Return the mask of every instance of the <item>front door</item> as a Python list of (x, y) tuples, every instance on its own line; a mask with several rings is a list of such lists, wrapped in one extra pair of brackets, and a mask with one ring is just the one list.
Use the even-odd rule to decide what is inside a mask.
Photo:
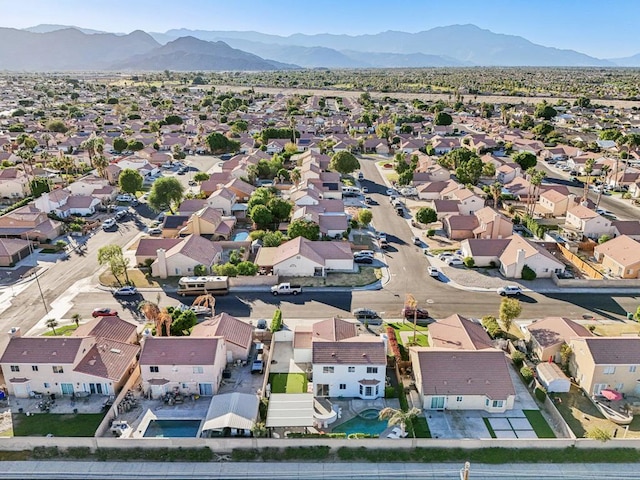
[(62, 395), (71, 395), (74, 393), (73, 384), (71, 383), (61, 383), (61, 391)]
[(101, 394), (103, 393), (102, 384), (98, 383), (89, 383), (90, 391), (93, 394)]
[(316, 396), (318, 396), (325, 397), (329, 395), (329, 385), (327, 384), (317, 384), (316, 392)]

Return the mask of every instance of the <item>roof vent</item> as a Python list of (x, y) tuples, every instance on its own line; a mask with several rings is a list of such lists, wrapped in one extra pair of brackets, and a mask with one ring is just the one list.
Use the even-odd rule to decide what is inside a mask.
[(116, 354), (120, 354), (122, 353), (120, 349), (114, 348), (110, 349), (110, 352)]
[(366, 353), (362, 353), (362, 357), (366, 357), (367, 356)]
[(337, 356), (336, 355), (336, 353), (334, 352), (330, 355), (333, 357)]

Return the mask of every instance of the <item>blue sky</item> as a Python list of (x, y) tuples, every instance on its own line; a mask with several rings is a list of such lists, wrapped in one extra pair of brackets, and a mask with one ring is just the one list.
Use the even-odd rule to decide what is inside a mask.
[(382, 0), (143, 0), (0, 0), (0, 27), (23, 28), (43, 23), (71, 25), (113, 32), (129, 32), (136, 29), (159, 32), (174, 28), (217, 30), (253, 30), (265, 33), (288, 35), (295, 33), (340, 33), (353, 35), (393, 30), (416, 32), (439, 26), (471, 23), (498, 33), (519, 35), (541, 45), (571, 49), (602, 58), (629, 56), (640, 52), (640, 41), (637, 32), (637, 21), (640, 16), (640, 1), (632, 0)]

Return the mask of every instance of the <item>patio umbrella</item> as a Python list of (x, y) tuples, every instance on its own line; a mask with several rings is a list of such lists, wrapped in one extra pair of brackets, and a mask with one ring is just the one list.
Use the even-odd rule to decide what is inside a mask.
[(600, 393), (602, 396), (609, 400), (616, 401), (620, 401), (623, 397), (623, 395), (619, 392), (615, 390), (609, 389), (602, 389)]

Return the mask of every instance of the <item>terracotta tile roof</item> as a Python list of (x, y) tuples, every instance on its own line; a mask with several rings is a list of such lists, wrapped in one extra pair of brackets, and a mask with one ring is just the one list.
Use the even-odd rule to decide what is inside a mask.
[(205, 238), (198, 235), (193, 235), (193, 234), (184, 238), (182, 242), (176, 245), (166, 252), (167, 257), (180, 253), (202, 265), (211, 266), (214, 262), (217, 255), (221, 252), (221, 248)]
[(123, 343), (111, 340), (99, 339), (75, 367), (74, 371), (112, 380), (118, 381), (128, 373), (128, 368), (134, 363), (140, 349), (138, 345)]
[(615, 227), (620, 235), (640, 235), (640, 221), (613, 221), (611, 226)]
[(583, 343), (591, 354), (595, 364), (600, 365), (636, 365), (640, 363), (640, 337), (591, 337), (575, 340), (573, 342), (577, 349), (580, 343)]
[(511, 380), (505, 355), (502, 351), (492, 349), (473, 351), (427, 348), (414, 349), (412, 348), (412, 361), (417, 354), (423, 395), (482, 395), (492, 399), (506, 399), (511, 395), (515, 395), (515, 389)]
[(322, 342), (313, 342), (312, 349), (312, 362), (315, 364), (367, 365), (382, 365), (386, 366), (386, 354), (383, 342), (379, 338), (374, 337), (376, 341), (364, 341)]
[(592, 337), (591, 332), (581, 325), (569, 319), (562, 317), (546, 317), (529, 325), (526, 328), (536, 340), (541, 347), (547, 347), (567, 342), (571, 337)]
[(210, 319), (198, 324), (192, 330), (191, 337), (223, 337), (226, 342), (240, 346), (247, 349), (252, 342), (253, 330), (252, 326), (224, 312), (223, 312)]
[(507, 239), (469, 239), (464, 241), (468, 243), (471, 256), (500, 256), (506, 247), (511, 241)]
[(356, 337), (357, 333), (356, 324), (335, 317), (329, 319), (317, 322), (312, 325), (312, 333), (313, 341), (319, 340), (334, 341), (341, 341), (349, 338)]
[(179, 238), (141, 238), (138, 244), (135, 254), (137, 256), (151, 256), (155, 257), (158, 249), (169, 250), (183, 241)]
[(199, 338), (190, 337), (148, 337), (143, 343), (139, 361), (140, 365), (191, 365), (195, 366), (208, 365), (212, 365), (214, 362), (220, 339), (215, 337)]
[(21, 363), (44, 364), (73, 364), (82, 346), (88, 347), (92, 343), (91, 339), (75, 337), (12, 337), (0, 359), (0, 363)]
[(444, 319), (440, 319), (433, 323), (429, 327), (429, 335), (432, 347), (468, 350), (478, 350), (492, 348), (491, 340), (480, 324), (473, 322), (466, 318), (457, 314), (454, 314)]
[(605, 255), (613, 260), (617, 263), (623, 266), (631, 266), (639, 262), (640, 262), (640, 243), (627, 235), (621, 235), (595, 247), (595, 253), (598, 255)]
[(11, 256), (21, 251), (29, 246), (29, 242), (25, 240), (19, 239), (4, 238), (0, 238), (0, 257), (5, 256)]
[(126, 343), (138, 329), (135, 325), (116, 316), (108, 316), (98, 318), (81, 325), (71, 334), (76, 337), (97, 337)]

